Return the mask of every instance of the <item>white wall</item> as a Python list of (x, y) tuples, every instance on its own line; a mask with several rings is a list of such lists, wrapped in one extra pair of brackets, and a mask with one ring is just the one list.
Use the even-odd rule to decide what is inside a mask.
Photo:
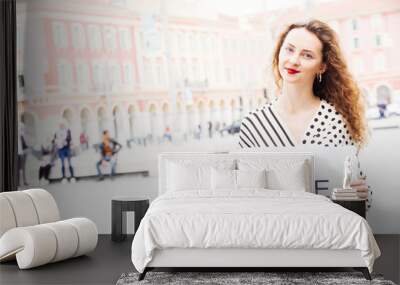
[[(360, 154), (361, 167), (366, 170), (368, 183), (374, 191), (371, 209), (367, 213), (367, 219), (375, 233), (384, 234), (400, 234), (400, 181), (399, 177), (400, 161), (400, 129), (375, 131), (369, 144)], [(111, 227), (111, 198), (115, 195), (140, 196), (147, 196), (153, 199), (157, 196), (157, 161), (156, 152), (151, 156), (147, 153), (148, 161), (145, 165), (152, 165), (150, 171), (151, 177), (131, 176), (117, 177), (113, 182), (107, 179), (103, 182), (89, 181), (82, 181), (72, 185), (53, 184), (46, 187), (54, 196), (59, 205), (62, 217), (67, 218), (79, 216), (85, 216), (94, 220), (98, 227), (100, 233), (110, 233)], [(316, 179), (330, 179), (328, 186), (330, 190), (335, 187), (340, 187), (343, 177), (343, 165), (344, 157), (350, 152), (350, 148), (334, 149), (320, 148), (319, 151), (314, 150), (316, 159)], [(189, 149), (178, 146), (172, 146), (168, 149), (161, 149), (158, 151), (192, 151), (198, 149), (205, 151), (216, 151), (231, 150), (236, 146), (237, 138), (233, 137), (230, 141), (212, 142), (208, 145), (202, 143)], [(329, 192), (321, 192), (321, 194), (329, 194)]]
[(388, 234), (400, 234), (400, 128), (397, 129), (377, 130), (373, 131), (371, 142), (361, 154), (361, 162), (365, 166), (368, 183), (374, 191), (371, 210), (367, 213), (367, 218), (374, 232)]

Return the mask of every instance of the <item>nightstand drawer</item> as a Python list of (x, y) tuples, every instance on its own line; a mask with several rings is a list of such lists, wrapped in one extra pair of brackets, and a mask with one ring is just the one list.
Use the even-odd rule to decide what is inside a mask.
[(366, 218), (366, 200), (348, 201), (350, 200), (332, 200), (333, 202), (338, 204), (345, 208), (350, 210), (358, 214), (364, 218)]

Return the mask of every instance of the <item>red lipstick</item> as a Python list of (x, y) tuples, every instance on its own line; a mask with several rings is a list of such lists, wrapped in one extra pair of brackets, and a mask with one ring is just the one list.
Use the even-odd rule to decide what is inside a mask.
[(288, 68), (286, 68), (289, 74), (295, 74), (299, 73), (299, 71), (294, 69)]

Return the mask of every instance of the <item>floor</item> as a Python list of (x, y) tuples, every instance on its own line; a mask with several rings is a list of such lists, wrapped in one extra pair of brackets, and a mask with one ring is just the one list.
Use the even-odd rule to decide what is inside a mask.
[[(15, 262), (9, 262), (0, 265), (0, 284), (4, 285), (13, 284), (115, 284), (121, 274), (125, 272), (135, 271), (130, 260), (130, 249), (132, 237), (128, 237), (126, 241), (118, 243), (111, 241), (110, 235), (100, 235), (97, 249), (92, 253), (87, 256), (80, 257), (28, 270), (19, 270)], [(383, 255), (376, 261), (374, 271), (383, 274), (385, 278), (393, 281), (398, 284), (400, 277), (400, 235), (377, 235), (375, 236)]]
[(15, 262), (11, 262), (0, 264), (0, 285), (17, 284), (104, 284), (115, 284), (123, 272), (132, 272), (134, 268), (130, 260), (130, 249), (132, 238), (120, 243), (112, 242), (110, 235), (99, 235), (99, 240), (96, 250), (87, 256), (83, 256), (43, 266), (28, 270), (19, 270)]

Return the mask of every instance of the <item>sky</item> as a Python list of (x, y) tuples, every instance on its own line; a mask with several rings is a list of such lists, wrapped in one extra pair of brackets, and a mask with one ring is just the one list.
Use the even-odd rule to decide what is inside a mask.
[(238, 16), (245, 16), (251, 14), (258, 14), (263, 12), (267, 12), (275, 10), (298, 6), (303, 7), (309, 4), (317, 4), (325, 2), (339, 1), (341, 0), (110, 0), (116, 2), (121, 1), (125, 1), (128, 3), (128, 7), (136, 12), (143, 13), (156, 13), (161, 11), (161, 7), (168, 8), (167, 10), (174, 13), (186, 14), (194, 9), (200, 15), (207, 15), (208, 12), (201, 9), (208, 7), (207, 11), (212, 11), (227, 15)]
[[(312, 2), (316, 4), (319, 3), (336, 1), (334, 0), (201, 0), (209, 3), (208, 4), (215, 7), (222, 12), (226, 14), (235, 15), (239, 16), (249, 14), (260, 13), (260, 11), (269, 11), (278, 9), (282, 9), (290, 7), (299, 6), (303, 6), (307, 4), (307, 2)], [(193, 1), (191, 0), (185, 0), (188, 1)]]

